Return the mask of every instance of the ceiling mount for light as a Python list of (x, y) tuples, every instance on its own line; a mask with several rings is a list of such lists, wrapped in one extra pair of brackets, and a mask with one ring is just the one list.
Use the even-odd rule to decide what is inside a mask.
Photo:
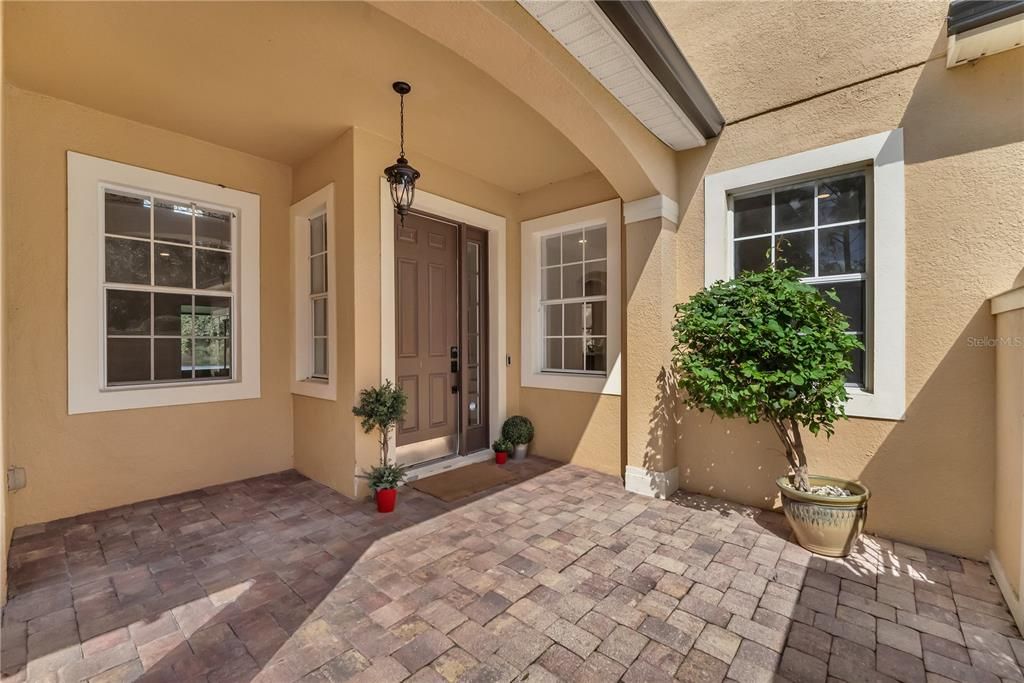
[(393, 90), (400, 95), (400, 154), (395, 164), (386, 168), (384, 174), (389, 184), (393, 203), (404, 225), (404, 218), (412, 207), (414, 199), (415, 183), (421, 176), (420, 172), (411, 166), (405, 156), (404, 147), (404, 97), (411, 92), (411, 87), (407, 82), (397, 81), (392, 84)]

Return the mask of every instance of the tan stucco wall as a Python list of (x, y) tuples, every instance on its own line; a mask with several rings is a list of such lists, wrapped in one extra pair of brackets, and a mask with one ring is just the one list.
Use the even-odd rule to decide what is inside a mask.
[[(7, 395), (17, 397), (7, 410), (11, 461), (27, 468), (28, 487), (14, 496), (11, 524), (15, 526), (96, 510), (289, 468), (292, 461), (292, 426), (288, 382), (291, 325), (283, 324), (290, 311), (288, 209), (291, 193), (291, 172), (287, 166), (8, 86), (5, 90), (4, 204), (5, 231), (3, 236), (4, 278), (8, 299), (4, 328), (8, 359), (5, 381)], [(260, 194), (261, 198), (261, 371), (262, 399), (67, 416), (66, 279), (66, 153), (67, 149)]]
[[(7, 403), (5, 389), (6, 342), (4, 321), (6, 306), (6, 288), (3, 277), (3, 236), (5, 232), (3, 188), (3, 171), (4, 127), (5, 115), (4, 98), (0, 95), (0, 476), (4, 477), (0, 485), (0, 606), (6, 602), (7, 570), (7, 556), (12, 532), (10, 508), (10, 497), (7, 491), (6, 476), (8, 451), (5, 431)], [(0, 90), (3, 86), (3, 40), (4, 4), (0, 2)]]
[(994, 542), (993, 548), (1005, 575), (1016, 595), (1019, 604), (1021, 589), (1022, 567), (1022, 538), (1024, 534), (1024, 511), (1022, 507), (1024, 492), (1024, 347), (1019, 345), (1024, 339), (1024, 308), (1016, 308), (996, 316), (995, 338), (1002, 341), (995, 347), (996, 361), (996, 401), (995, 434), (996, 441)]
[[(993, 528), (995, 365), (994, 350), (970, 347), (968, 338), (993, 335), (995, 326), (987, 310), (987, 298), (1012, 286), (1024, 263), (1024, 203), (1018, 190), (1024, 177), (1024, 50), (1015, 50), (980, 60), (976, 65), (947, 70), (942, 58), (727, 127), (719, 139), (706, 148), (680, 155), (680, 194), (683, 211), (678, 243), (680, 301), (703, 285), (703, 175), (900, 127), (904, 129), (906, 162), (907, 420), (900, 422), (855, 419), (839, 425), (832, 440), (814, 439), (808, 443), (812, 470), (863, 480), (873, 491), (868, 529), (889, 537), (980, 558), (991, 548)], [(676, 444), (681, 486), (753, 504), (770, 505), (775, 497), (773, 478), (784, 471), (784, 461), (770, 429), (689, 413), (683, 418)]]
[[(620, 396), (522, 387), (519, 391), (518, 412), (530, 418), (536, 428), (531, 452), (551, 459), (580, 465), (618, 476), (622, 474), (621, 423), (622, 400)], [(616, 192), (599, 173), (591, 173), (520, 195), (518, 199), (519, 213), (522, 220), (528, 220), (616, 198)], [(514, 266), (510, 271), (510, 311), (514, 305), (515, 334), (514, 339), (516, 364), (510, 378), (518, 385), (521, 369), (519, 351), (521, 347), (520, 329), (521, 305), (519, 297), (521, 278), (521, 241), (517, 227), (516, 239), (511, 246)], [(513, 342), (510, 334), (510, 349)]]

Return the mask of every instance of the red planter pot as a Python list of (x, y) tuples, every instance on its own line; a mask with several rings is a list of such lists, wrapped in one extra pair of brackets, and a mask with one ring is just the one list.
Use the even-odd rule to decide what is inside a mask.
[(397, 489), (392, 488), (390, 489), (380, 489), (376, 491), (376, 496), (377, 508), (379, 513), (389, 513), (394, 511), (397, 497)]
[(502, 465), (506, 463), (508, 458), (508, 452), (499, 451), (495, 452), (495, 456), (496, 464)]

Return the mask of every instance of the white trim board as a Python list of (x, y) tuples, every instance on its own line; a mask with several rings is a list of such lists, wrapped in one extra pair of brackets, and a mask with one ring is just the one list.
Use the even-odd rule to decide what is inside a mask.
[[(69, 151), (67, 155), (68, 263), (67, 298), (68, 414), (260, 398), (260, 199), (258, 195)], [(236, 215), (232, 238), (236, 240), (232, 270), (236, 320), (232, 320), (234, 379), (204, 382), (149, 384), (106, 389), (104, 371), (105, 320), (103, 294), (104, 253), (103, 190), (112, 186), (131, 192), (149, 193), (231, 209)]]
[[(490, 275), (488, 292), (489, 360), (491, 371), (489, 379), (490, 425), (491, 439), (497, 438), (507, 414), (507, 321), (507, 285), (506, 240), (507, 222), (505, 218), (422, 190), (416, 189), (414, 209), (488, 231), (488, 264)], [(387, 180), (382, 177), (380, 183), (381, 361), (381, 381), (396, 381), (396, 331), (394, 209)], [(396, 437), (392, 431), (390, 453), (396, 452)]]
[(664, 472), (659, 472), (636, 466), (627, 465), (625, 469), (624, 487), (627, 491), (648, 497), (666, 499), (679, 489), (678, 479), (679, 471), (677, 467)]
[[(337, 342), (338, 337), (335, 265), (336, 244), (334, 196), (334, 185), (331, 183), (296, 203), (290, 209), (293, 258), (292, 281), (294, 311), (293, 316), (294, 325), (291, 393), (326, 400), (336, 400), (338, 363)], [(312, 366), (312, 314), (309, 304), (310, 277), (308, 220), (322, 212), (326, 214), (327, 248), (328, 377), (327, 381), (310, 378)]]
[(654, 218), (663, 218), (678, 226), (680, 217), (680, 209), (678, 204), (667, 196), (659, 194), (642, 199), (626, 202), (623, 206), (623, 218), (626, 225)]
[[(608, 201), (526, 221), (521, 223), (521, 386), (612, 395), (621, 395), (621, 246), (621, 203), (618, 198)], [(598, 374), (543, 372), (543, 335), (540, 284), (541, 274), (540, 243), (543, 236), (599, 225), (606, 225), (607, 263), (607, 359), (608, 371), (605, 375)]]
[(1002, 595), (1008, 606), (1012, 616), (1019, 630), (1024, 633), (1024, 604), (1022, 604), (1021, 598), (1015, 593), (1001, 564), (994, 550), (989, 553), (989, 565), (995, 579)]
[(728, 201), (729, 194), (810, 174), (820, 174), (854, 165), (870, 164), (872, 181), (869, 185), (871, 223), (869, 296), (872, 317), (867, 331), (873, 350), (872, 391), (851, 389), (846, 409), (849, 416), (897, 420), (903, 419), (905, 408), (905, 345), (906, 323), (905, 298), (905, 208), (903, 130), (889, 131), (747, 166), (705, 176), (705, 287), (719, 280), (732, 279), (733, 266)]

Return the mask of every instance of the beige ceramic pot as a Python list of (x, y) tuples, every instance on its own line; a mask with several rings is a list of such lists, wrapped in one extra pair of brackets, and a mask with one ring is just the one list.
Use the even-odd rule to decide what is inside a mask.
[(839, 498), (801, 492), (792, 487), (788, 477), (780, 477), (776, 482), (781, 492), (784, 513), (794, 531), (800, 545), (814, 553), (834, 557), (845, 557), (850, 553), (866, 521), (869, 490), (860, 483), (830, 477), (813, 475), (809, 477), (812, 486), (833, 485), (849, 490), (855, 495)]

